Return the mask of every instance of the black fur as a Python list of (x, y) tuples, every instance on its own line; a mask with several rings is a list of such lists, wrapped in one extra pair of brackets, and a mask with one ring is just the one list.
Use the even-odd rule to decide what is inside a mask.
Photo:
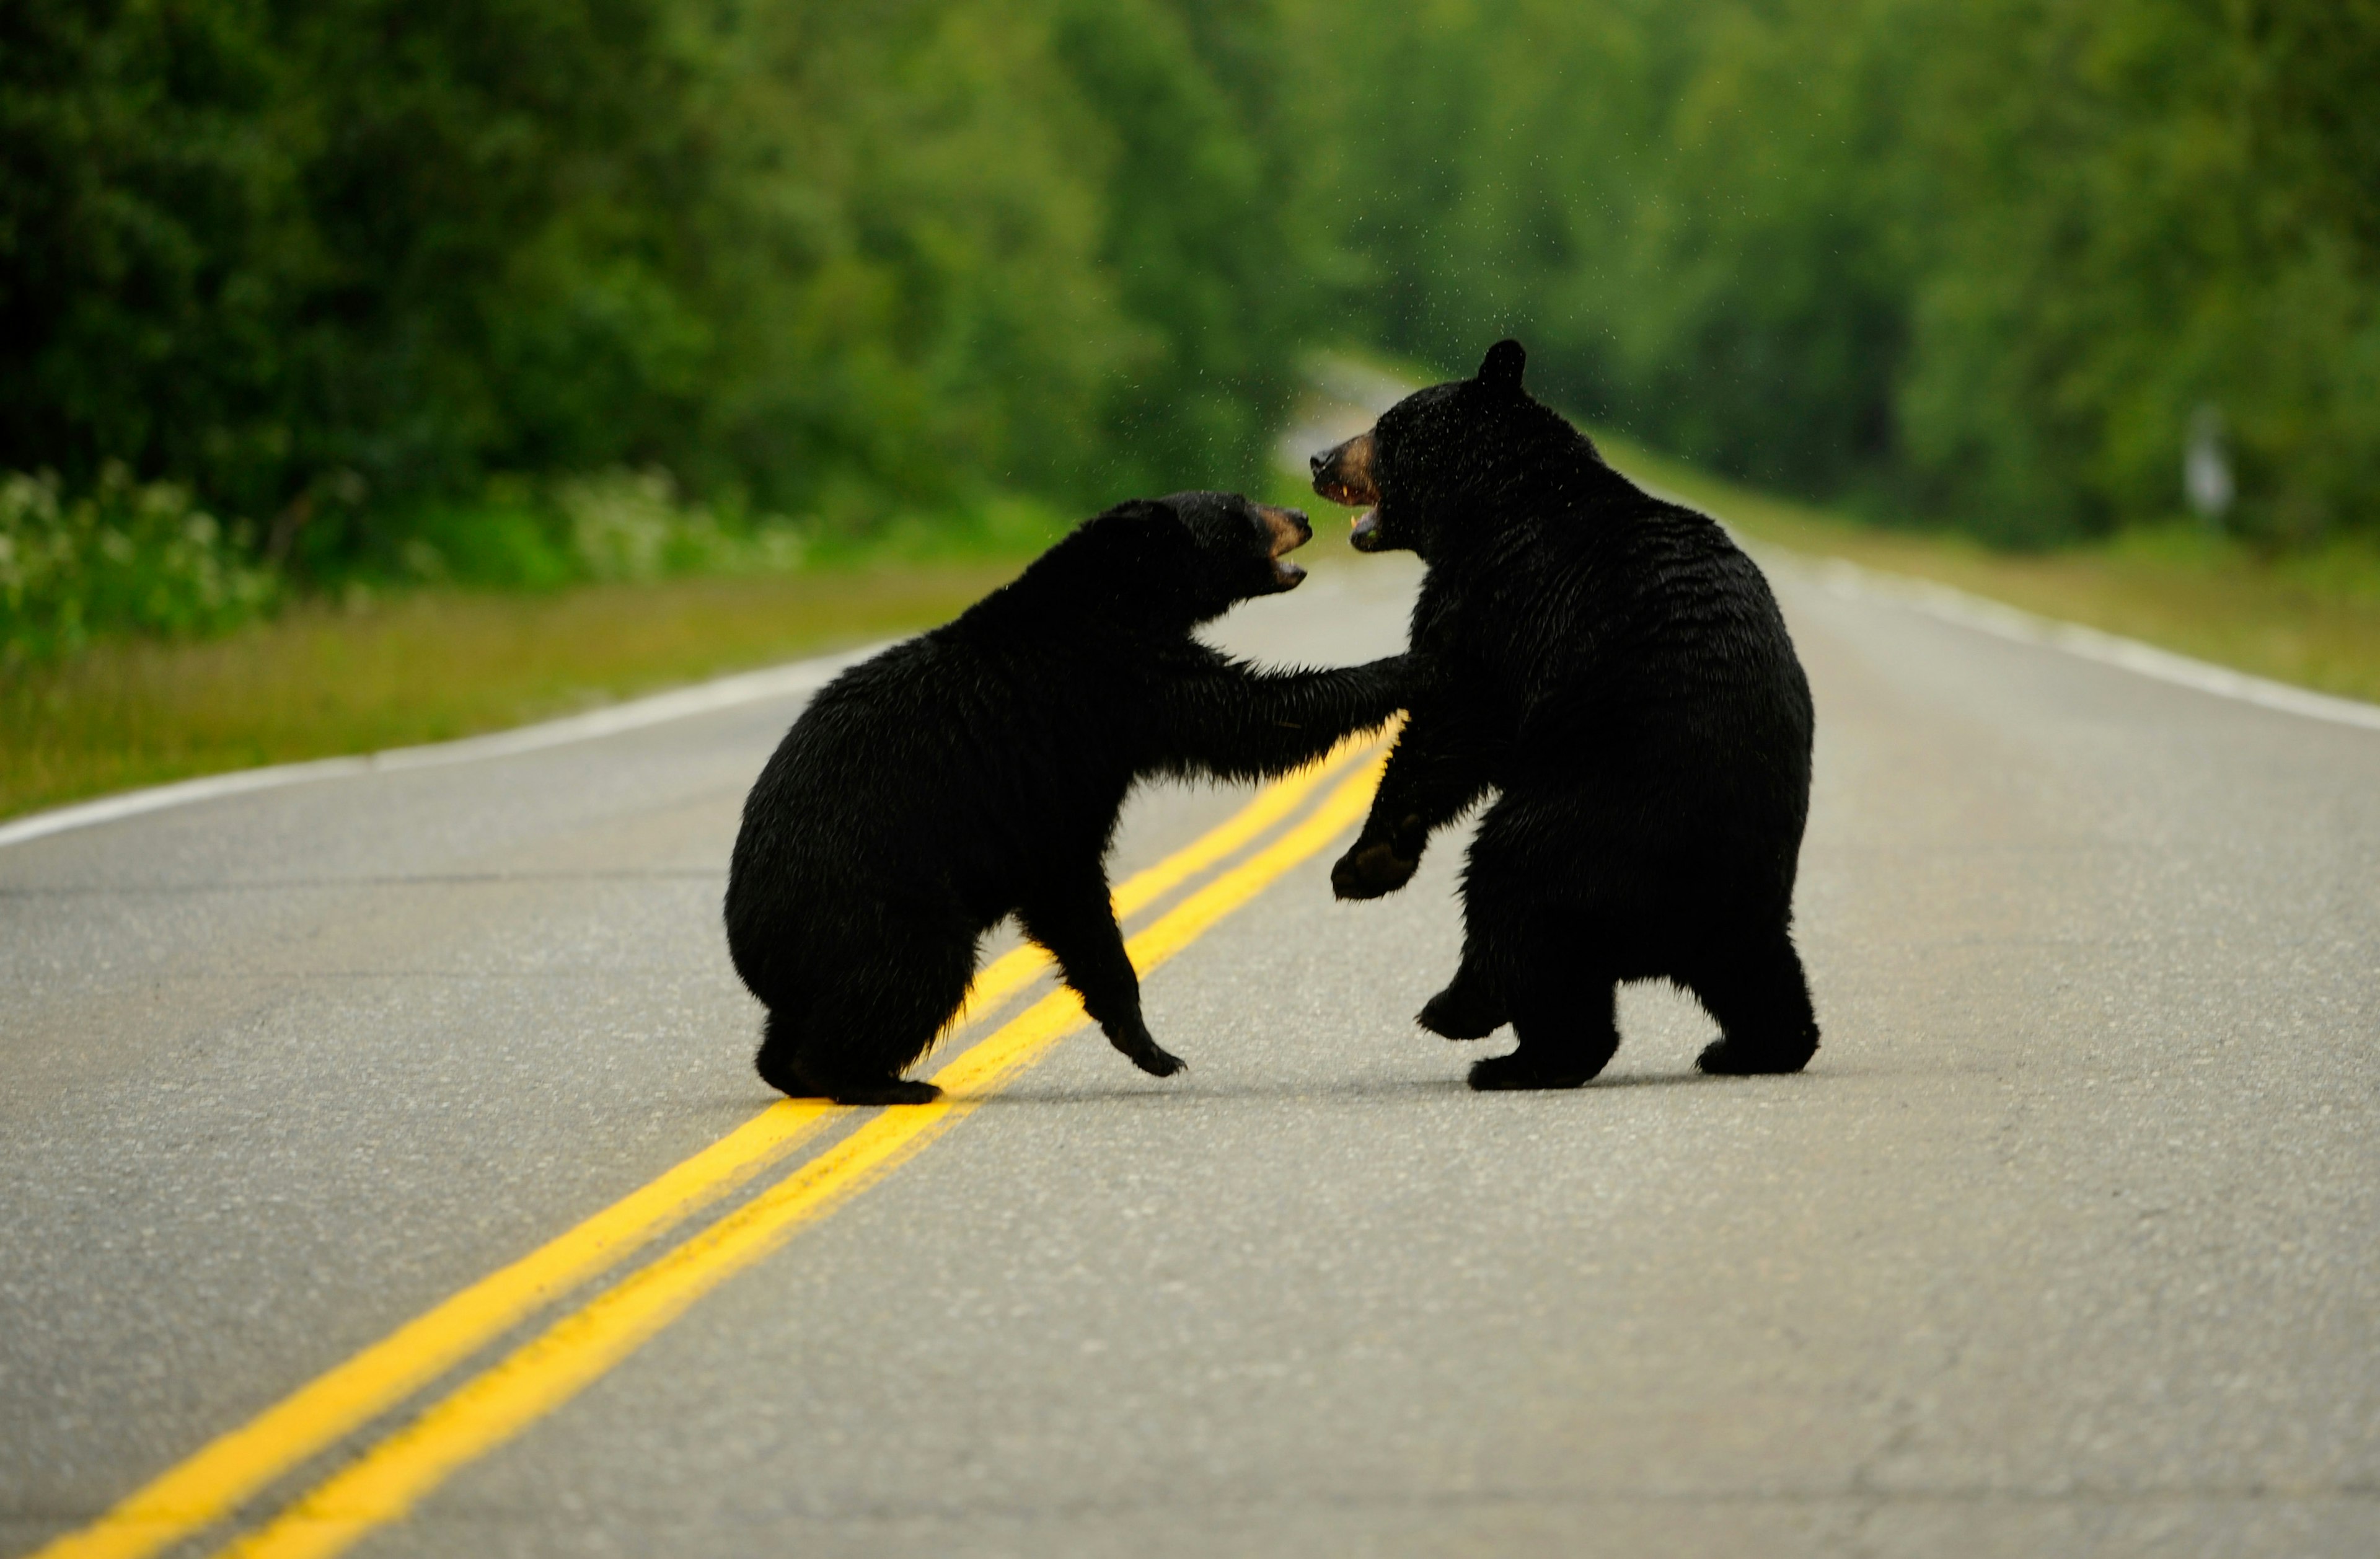
[(1510, 1021), (1519, 1047), (1472, 1068), (1474, 1088), (1571, 1087), (1597, 1076), (1617, 1048), (1613, 993), (1619, 981), (1667, 977), (1694, 993), (1723, 1030), (1699, 1059), (1706, 1073), (1794, 1072), (1808, 1063), (1820, 1036), (1791, 933), (1791, 906), (1810, 785), (1813, 711), (1808, 686), (1774, 599), (1760, 571), (1707, 517), (1648, 495), (1606, 464), (1589, 440), (1522, 389), (1523, 349), (1508, 340), (1492, 348), (1476, 377), (1420, 390), (1386, 412), (1371, 432), (1315, 458), (1318, 492), (1378, 506), (1356, 522), (1362, 550), (1413, 549), (1429, 566), (1412, 620), (1413, 707), (1364, 830), (1332, 871), (1341, 898), (1369, 898), (1399, 888), (1413, 876), (1429, 834), (1500, 791), (1482, 819), (1463, 875), (1465, 944), (1457, 974), (1420, 1014), (1421, 1025), (1450, 1039), (1479, 1039)]
[(1234, 493), (1190, 493), (1122, 505), (1086, 522), (1008, 584), (946, 626), (890, 649), (833, 680), (795, 724), (750, 792), (732, 863), (724, 910), (730, 951), (743, 980), (769, 1009), (757, 1064), (763, 1079), (786, 1092), (856, 1103), (924, 1102), (939, 1090), (901, 1078), (956, 1011), (972, 977), (981, 935), (1010, 913), (1050, 954), (1115, 1046), (1148, 1073), (1169, 1076), (1182, 1064), (1157, 1045), (1142, 1021), (1137, 983), (1111, 910), (1104, 859), (1127, 789), (1144, 775), (1208, 775), (1244, 781), (1292, 771), (1354, 731), (1382, 724), (1403, 703), (1402, 657), (1353, 668), (1294, 672), (1257, 671), (1196, 641), (1191, 630), (1245, 599), (1292, 588), (1303, 575), (1279, 556), (1312, 534), (1297, 511), (1262, 509)]

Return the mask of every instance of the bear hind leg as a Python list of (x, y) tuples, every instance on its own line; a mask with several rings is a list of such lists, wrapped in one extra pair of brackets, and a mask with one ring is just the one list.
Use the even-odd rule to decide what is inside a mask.
[(804, 1024), (790, 1009), (771, 1008), (763, 1016), (762, 1041), (755, 1058), (755, 1067), (764, 1083), (790, 1096), (804, 1097), (814, 1093), (799, 1065)]
[(1714, 961), (1684, 980), (1721, 1029), (1721, 1037), (1704, 1050), (1696, 1065), (1706, 1074), (1727, 1076), (1791, 1074), (1803, 1070), (1818, 1047), (1820, 1037), (1804, 971), (1787, 931), (1780, 927), (1728, 958)]
[(1513, 1053), (1475, 1062), (1469, 1073), (1469, 1086), (1477, 1090), (1573, 1089), (1598, 1076), (1616, 1052), (1620, 1041), (1616, 1024), (1616, 979), (1601, 974), (1551, 976), (1550, 968), (1541, 960), (1524, 977), (1512, 1006), (1512, 1025), (1519, 1043)]
[(811, 1091), (821, 1092), (839, 1104), (849, 1106), (912, 1105), (930, 1103), (941, 1098), (943, 1090), (936, 1084), (920, 1079), (905, 1078), (893, 1074), (874, 1078), (825, 1083)]
[(938, 935), (942, 929), (919, 926), (902, 938), (883, 937), (867, 962), (847, 965), (809, 1003), (771, 1006), (755, 1064), (763, 1080), (792, 1097), (822, 1097), (845, 1105), (918, 1104), (939, 1099), (941, 1090), (930, 1083), (899, 1075), (926, 1052), (958, 1008), (973, 974), (975, 941), (963, 931)]
[(941, 1097), (941, 1090), (932, 1083), (900, 1078), (897, 1066), (869, 1066), (859, 1055), (826, 1054), (804, 1043), (807, 1025), (773, 1010), (764, 1021), (763, 1039), (754, 1065), (764, 1082), (792, 1098), (825, 1098), (836, 1103), (852, 1106), (929, 1103)]

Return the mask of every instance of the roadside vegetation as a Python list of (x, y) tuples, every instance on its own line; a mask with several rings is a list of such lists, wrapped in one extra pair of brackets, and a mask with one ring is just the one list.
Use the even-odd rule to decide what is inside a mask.
[[(2380, 535), (2345, 530), (2316, 544), (2277, 549), (2194, 518), (2170, 515), (2053, 548), (2012, 548), (1900, 515), (1876, 516), (1848, 505), (1811, 503), (1715, 473), (1572, 412), (1611, 462), (1642, 484), (1718, 516), (1744, 538), (1810, 559), (1841, 558), (1885, 572), (1940, 582), (2053, 618), (2083, 623), (2205, 660), (2347, 697), (2380, 701)], [(1351, 395), (1373, 404), (1461, 370), (1374, 353), (1334, 352), (1309, 357), (1301, 419), (1333, 430), (1317, 440), (1356, 430), (1366, 416), (1342, 403)], [(1312, 505), (1301, 483), (1284, 472), (1274, 500)]]
[(1745, 537), (1813, 558), (1840, 557), (1879, 570), (1940, 582), (2053, 618), (2079, 622), (2257, 675), (2352, 698), (2380, 702), (2380, 546), (2356, 535), (2335, 537), (2321, 546), (2277, 553), (2185, 521), (2128, 529), (2106, 538), (2045, 550), (2009, 551), (1961, 534), (1885, 527), (1730, 481), (1607, 433), (1599, 439), (1608, 457), (1638, 481), (1720, 517)]
[[(237, 768), (440, 740), (544, 718), (703, 677), (915, 631), (945, 619), (1014, 573), (1065, 521), (1025, 508), (994, 524), (975, 517), (892, 535), (867, 555), (828, 553), (787, 569), (617, 579), (536, 591), (351, 586), (340, 598), (303, 597), (270, 618), (205, 639), (117, 635), (68, 657), (0, 676), (0, 817), (111, 791)], [(2380, 701), (2380, 550), (2350, 537), (2320, 551), (2271, 555), (2208, 530), (2172, 525), (2046, 552), (2010, 553), (1956, 534), (1888, 529), (1728, 481), (1603, 430), (1605, 454), (1637, 480), (1719, 516), (1753, 542), (1944, 582), (2055, 617), (2081, 621), (2257, 674)], [(1309, 567), (1361, 566), (1326, 510), (1285, 468), (1257, 485), (1276, 501), (1308, 506), (1318, 523)]]
[(125, 637), (96, 645), (79, 656), (1, 678), (0, 817), (107, 792), (239, 768), (436, 741), (574, 712), (678, 683), (897, 635), (945, 619), (1014, 573), (1013, 565), (982, 561), (583, 586), (539, 594), (428, 590), (298, 602), (275, 617), (202, 642)]
[[(1651, 0), (1380, 8), (1342, 0), (517, 0), (443, 9), (378, 0), (28, 0), (0, 47), (0, 810), (231, 763), (426, 738), (862, 633), (914, 626), (1116, 493), (1261, 483), (1314, 344), (1467, 366), (1499, 335), (1528, 341), (1533, 385), (1652, 460), (1751, 531), (1937, 578), (2274, 675), (2371, 694), (2380, 498), (2380, 9), (2324, 1)], [(575, 624), (611, 621), (681, 621), (679, 602), (778, 602), (778, 628), (661, 651), (638, 664)], [(344, 658), (347, 639), (382, 645), (424, 676), (375, 678)], [(871, 604), (867, 626), (833, 615), (837, 591)]]

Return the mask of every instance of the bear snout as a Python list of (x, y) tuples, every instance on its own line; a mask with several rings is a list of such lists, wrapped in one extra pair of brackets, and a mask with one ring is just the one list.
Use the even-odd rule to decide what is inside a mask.
[(1269, 556), (1278, 559), (1311, 540), (1313, 532), (1307, 516), (1301, 510), (1257, 504), (1257, 510), (1270, 538)]
[(1265, 505), (1255, 505), (1256, 511), (1269, 536), (1268, 555), (1272, 564), (1273, 587), (1278, 591), (1293, 590), (1305, 576), (1304, 568), (1287, 560), (1287, 554), (1312, 539), (1312, 528), (1303, 511)]
[(1380, 498), (1375, 477), (1375, 442), (1369, 430), (1310, 458), (1314, 490), (1320, 495), (1335, 503), (1354, 506), (1376, 505)]

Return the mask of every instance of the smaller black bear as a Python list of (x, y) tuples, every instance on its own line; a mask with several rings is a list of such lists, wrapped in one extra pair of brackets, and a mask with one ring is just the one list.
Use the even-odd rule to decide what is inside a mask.
[(724, 909), (730, 953), (746, 984), (769, 1009), (756, 1066), (772, 1087), (854, 1104), (926, 1102), (940, 1090), (898, 1075), (926, 1051), (963, 1002), (983, 933), (1010, 913), (1049, 952), (1113, 1044), (1145, 1071), (1163, 1078), (1183, 1065), (1156, 1044), (1142, 1020), (1137, 982), (1111, 911), (1104, 859), (1127, 790), (1145, 775), (1213, 776), (1244, 781), (1293, 771), (1354, 732), (1383, 725), (1403, 703), (1402, 656), (1342, 669), (1272, 673), (1246, 666), (1197, 641), (1192, 630), (1244, 600), (1293, 589), (1305, 573), (1285, 555), (1312, 537), (1305, 515), (1216, 492), (1124, 503), (1087, 521), (1003, 587), (944, 627), (902, 643), (838, 676), (795, 723), (749, 794), (732, 862)]
[(1465, 940), (1456, 976), (1419, 1014), (1422, 1026), (1451, 1040), (1479, 1039), (1510, 1021), (1518, 1048), (1473, 1066), (1475, 1089), (1575, 1087), (1598, 1074), (1616, 1050), (1615, 984), (1663, 977), (1692, 990), (1722, 1029), (1698, 1061), (1706, 1073), (1799, 1071), (1816, 1049), (1819, 1032), (1789, 923), (1811, 774), (1813, 710), (1808, 686), (1775, 600), (1759, 570), (1709, 518), (1647, 494), (1605, 463), (1590, 441), (1522, 388), (1523, 348), (1508, 339), (1491, 348), (1475, 377), (1424, 388), (1386, 411), (1373, 430), (1313, 458), (1316, 491), (1338, 502), (1372, 505), (1354, 522), (1358, 550), (1413, 549), (1428, 566), (1411, 625), (1412, 708), (1363, 830), (1332, 872), (1339, 897), (1373, 898), (1410, 881), (1429, 834), (1499, 790), (1479, 825), (1463, 879)]

